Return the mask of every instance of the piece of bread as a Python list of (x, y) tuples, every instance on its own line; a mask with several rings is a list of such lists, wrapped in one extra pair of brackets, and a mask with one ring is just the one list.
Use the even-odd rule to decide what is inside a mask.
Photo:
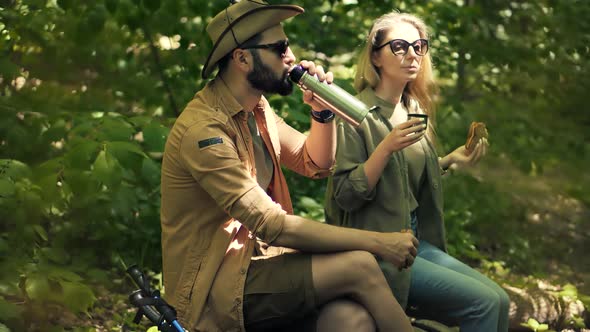
[(481, 138), (488, 138), (488, 132), (485, 123), (481, 122), (472, 122), (470, 126), (467, 140), (465, 146), (466, 150), (471, 153)]

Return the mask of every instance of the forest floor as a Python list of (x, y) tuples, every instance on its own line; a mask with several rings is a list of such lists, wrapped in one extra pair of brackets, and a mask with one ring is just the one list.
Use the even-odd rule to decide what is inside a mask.
[(559, 169), (547, 170), (541, 175), (534, 176), (525, 174), (515, 167), (505, 158), (500, 157), (494, 161), (485, 163), (473, 171), (472, 175), (481, 180), (493, 183), (507, 195), (511, 195), (518, 204), (527, 208), (523, 220), (513, 220), (521, 225), (522, 234), (530, 241), (536, 242), (535, 246), (543, 250), (539, 255), (544, 259), (535, 259), (536, 276), (543, 278), (552, 283), (562, 284), (573, 283), (581, 294), (590, 295), (590, 258), (590, 205), (567, 193), (567, 188), (572, 188), (571, 177), (564, 176)]

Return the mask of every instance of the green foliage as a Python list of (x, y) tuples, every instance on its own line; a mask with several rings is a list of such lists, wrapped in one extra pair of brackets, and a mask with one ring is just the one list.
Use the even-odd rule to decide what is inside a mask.
[[(86, 312), (97, 309), (95, 283), (108, 284), (108, 274), (119, 257), (155, 271), (161, 271), (159, 212), (160, 159), (169, 128), (186, 103), (205, 82), (199, 76), (210, 46), (205, 29), (211, 17), (227, 5), (227, 1), (182, 0), (176, 1), (148, 0), (13, 0), (0, 2), (0, 233), (0, 320), (14, 331), (55, 329), (54, 311)], [(334, 71), (338, 84), (351, 92), (355, 58), (375, 17), (394, 9), (420, 14), (432, 28), (432, 52), (441, 89), (438, 129), (441, 151), (447, 152), (463, 143), (470, 120), (486, 121), (491, 134), (491, 160), (510, 160), (528, 181), (537, 181), (543, 176), (552, 176), (564, 192), (588, 206), (590, 178), (583, 170), (590, 168), (589, 119), (585, 111), (589, 77), (590, 5), (587, 1), (423, 1), (419, 0), (323, 1), (300, 0), (306, 12), (284, 25), (294, 50), (300, 58), (313, 59)], [(466, 174), (453, 174), (445, 180), (446, 222), (450, 253), (482, 263), (485, 269), (497, 271), (541, 271), (537, 262), (556, 255), (539, 237), (544, 233), (522, 223), (530, 209), (511, 185)], [(326, 181), (310, 181), (286, 171), (296, 213), (321, 221)], [(309, 130), (309, 108), (302, 103), (299, 90), (289, 97), (268, 96), (273, 107), (297, 130)], [(490, 163), (492, 169), (505, 167), (505, 163)], [(276, 0), (271, 3), (292, 3), (287, 0)]]
[(538, 322), (533, 318), (529, 318), (527, 322), (526, 323), (522, 323), (521, 326), (530, 328), (533, 331), (538, 332), (545, 331), (549, 332), (554, 330), (550, 330), (548, 324), (542, 324)]

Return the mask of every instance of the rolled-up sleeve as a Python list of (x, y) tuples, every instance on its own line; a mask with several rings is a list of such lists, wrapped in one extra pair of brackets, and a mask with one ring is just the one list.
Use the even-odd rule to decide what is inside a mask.
[(237, 136), (223, 123), (223, 119), (206, 119), (198, 122), (189, 127), (183, 136), (180, 146), (180, 153), (182, 161), (193, 177), (200, 185), (227, 214), (247, 227), (249, 231), (268, 243), (272, 243), (281, 232), (285, 218), (286, 212), (265, 193), (251, 176), (241, 160), (234, 140)]
[(315, 164), (309, 154), (305, 143), (307, 136), (301, 133), (290, 126), (280, 117), (278, 115), (274, 114), (276, 126), (279, 134), (281, 147), (281, 163), (291, 170), (292, 170), (301, 175), (315, 179), (324, 178), (330, 175), (332, 168), (321, 168)]
[(338, 125), (337, 133), (338, 145), (336, 155), (336, 165), (333, 176), (334, 198), (338, 205), (344, 210), (350, 212), (358, 209), (363, 206), (366, 202), (375, 199), (376, 189), (368, 190), (368, 181), (364, 169), (364, 165), (368, 158), (368, 153), (365, 144), (365, 140), (354, 127), (340, 120)]

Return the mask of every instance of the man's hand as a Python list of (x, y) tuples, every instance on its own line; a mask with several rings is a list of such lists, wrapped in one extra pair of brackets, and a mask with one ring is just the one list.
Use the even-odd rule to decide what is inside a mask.
[[(329, 84), (333, 82), (333, 72), (325, 72), (322, 66), (316, 66), (314, 62), (303, 60), (300, 63), (301, 66), (307, 70), (308, 74), (312, 76), (316, 76), (320, 82), (325, 82)], [(313, 110), (320, 111), (326, 108), (324, 106), (316, 100), (314, 98), (313, 92), (308, 90), (303, 90), (303, 99), (304, 103), (310, 105)]]
[(379, 247), (376, 254), (384, 260), (390, 262), (400, 269), (410, 267), (413, 263), (417, 254), (417, 249), (419, 245), (419, 241), (415, 238), (411, 232), (396, 232), (394, 233), (382, 233), (378, 234), (378, 239)]

